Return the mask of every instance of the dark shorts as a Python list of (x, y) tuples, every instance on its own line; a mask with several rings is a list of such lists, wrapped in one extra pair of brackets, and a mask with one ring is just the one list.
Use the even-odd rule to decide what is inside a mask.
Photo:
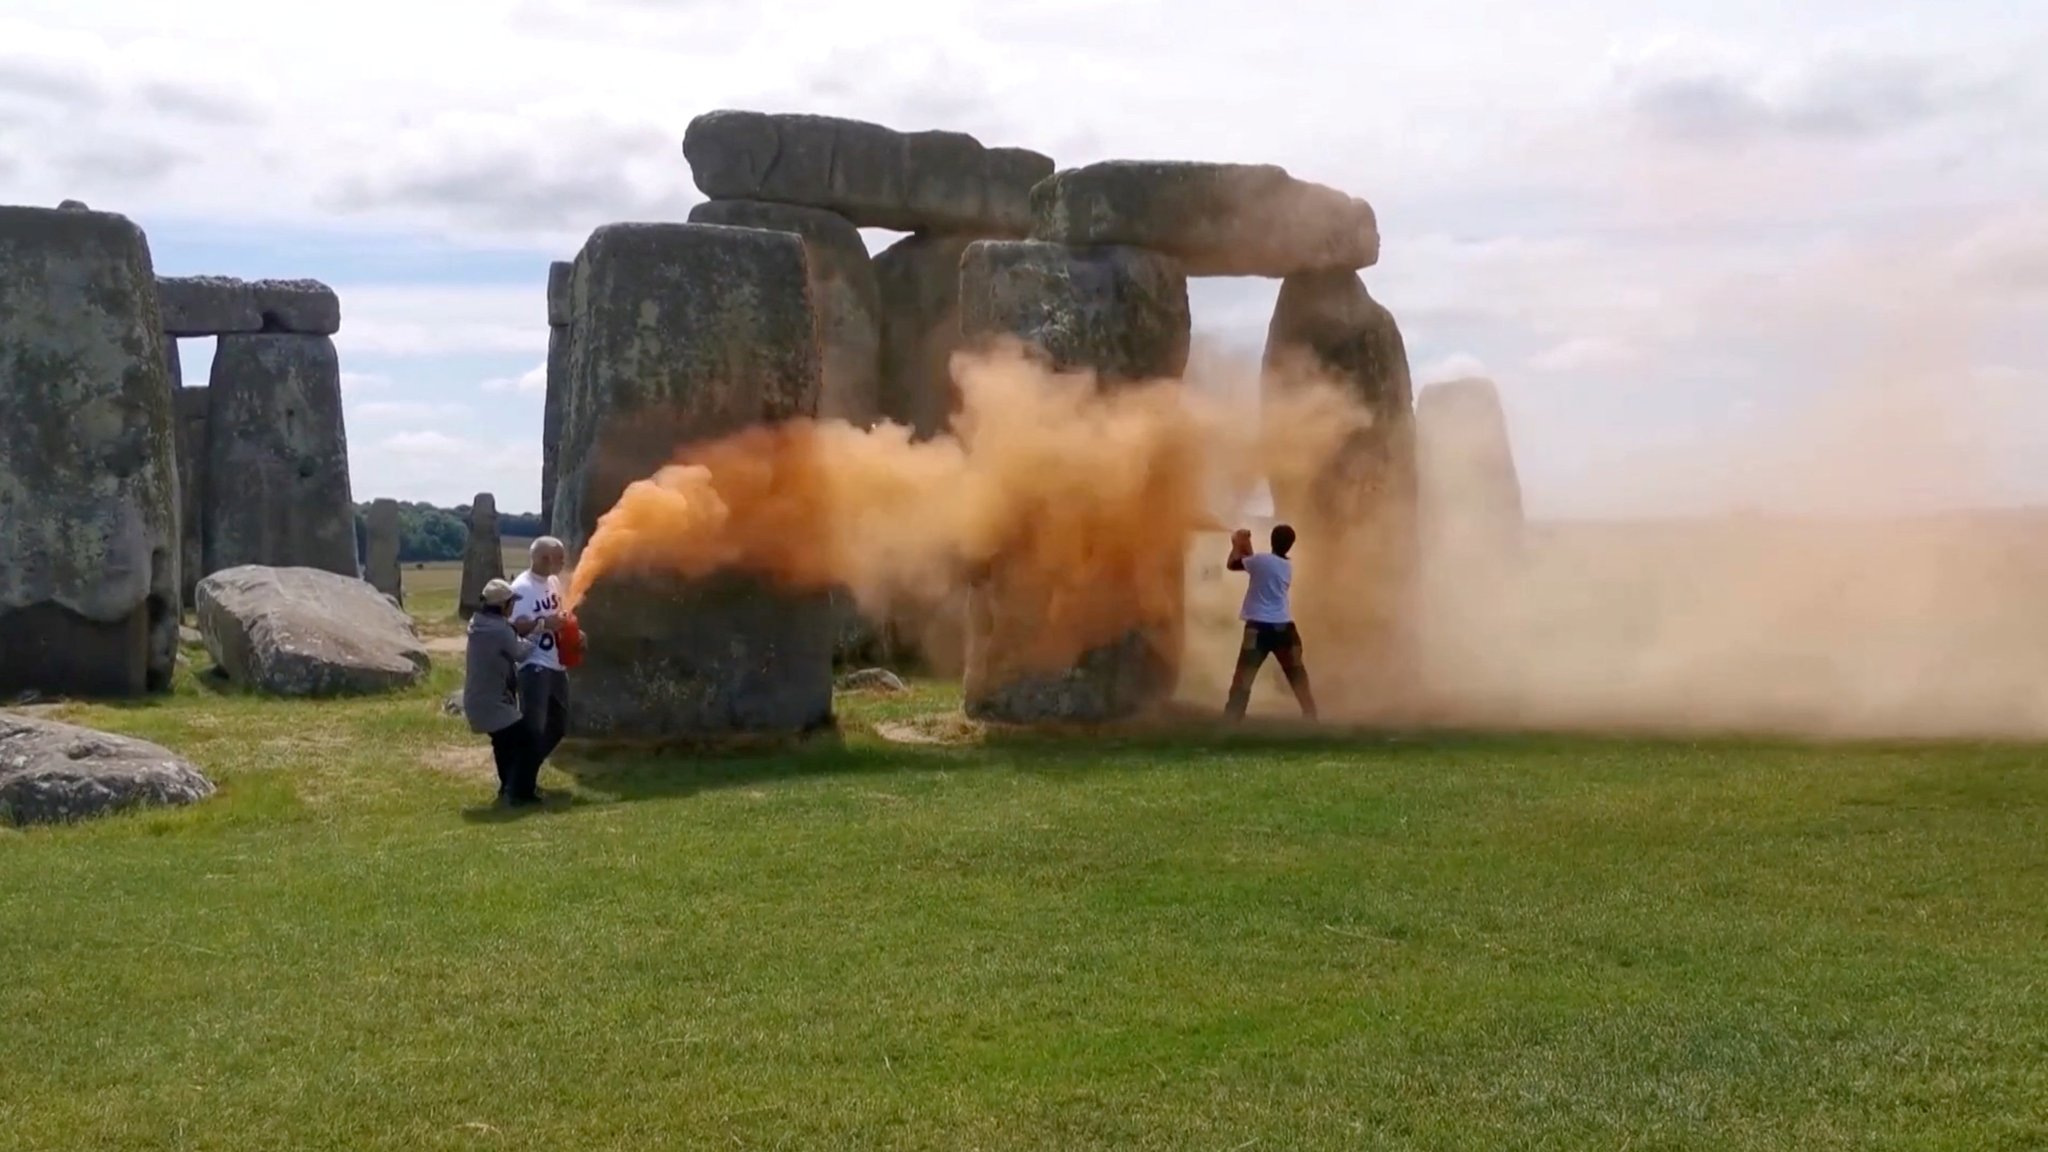
[(1248, 654), (1256, 653), (1260, 657), (1298, 650), (1302, 644), (1300, 635), (1294, 623), (1274, 624), (1246, 622), (1241, 652)]

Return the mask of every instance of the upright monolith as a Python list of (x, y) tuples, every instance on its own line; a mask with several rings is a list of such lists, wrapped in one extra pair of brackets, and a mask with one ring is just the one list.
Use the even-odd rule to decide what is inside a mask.
[[(680, 446), (764, 423), (816, 414), (823, 383), (816, 314), (809, 287), (803, 241), (785, 232), (689, 224), (618, 224), (598, 228), (576, 259), (572, 322), (571, 387), (559, 457), (555, 524), (574, 555), (581, 551), (624, 489), (672, 460)], [(774, 591), (742, 572), (694, 582), (663, 574), (618, 571), (598, 579), (576, 611), (588, 645), (577, 676), (574, 731), (586, 736), (650, 738), (796, 732), (831, 723), (833, 617), (828, 594)]]
[(747, 200), (731, 200), (700, 203), (690, 212), (690, 222), (788, 232), (804, 241), (813, 303), (818, 315), (822, 380), (817, 416), (866, 427), (874, 423), (879, 410), (878, 381), (880, 366), (881, 308), (874, 264), (858, 231), (846, 218), (822, 209)]
[(179, 526), (174, 417), (152, 260), (144, 233), (124, 216), (87, 210), (0, 207), (0, 632), (0, 694), (132, 695), (167, 687), (174, 669), (178, 636)]
[[(1127, 717), (1166, 698), (1176, 682), (1182, 648), (1182, 593), (1186, 540), (1164, 532), (1144, 554), (1132, 556), (1128, 571), (1104, 573), (1091, 612), (1113, 623), (1081, 652), (1051, 653), (1045, 647), (1051, 592), (1046, 575), (998, 555), (969, 598), (965, 706), (970, 716), (1006, 722), (1104, 721)], [(1015, 337), (1032, 347), (1056, 371), (1089, 370), (1102, 387), (1177, 376), (1185, 369), (1191, 336), (1186, 280), (1177, 260), (1136, 248), (1103, 247), (1079, 249), (1049, 243), (993, 241), (970, 245), (962, 260), (960, 309), (963, 336), (972, 342)]]
[(557, 261), (550, 264), (546, 299), (549, 339), (545, 375), (542, 439), (541, 523), (543, 531), (554, 533), (553, 506), (556, 494), (558, 454), (569, 375), (572, 262)]
[(910, 428), (918, 440), (944, 433), (958, 407), (957, 389), (950, 373), (951, 357), (961, 348), (960, 296), (961, 258), (977, 237), (952, 234), (913, 234), (898, 241), (873, 258), (881, 311), (878, 405), (881, 417)]
[(490, 493), (477, 493), (470, 507), (458, 602), (458, 612), (465, 619), (473, 615), (480, 603), (483, 586), (492, 580), (505, 578), (503, 550), (494, 495)]
[(1344, 645), (1348, 653), (1332, 693), (1394, 707), (1414, 683), (1413, 629), (1418, 543), (1416, 524), (1417, 494), (1412, 386), (1403, 339), (1390, 311), (1373, 299), (1357, 274), (1343, 269), (1297, 273), (1284, 278), (1269, 329), (1262, 374), (1270, 421), (1289, 392), (1317, 383), (1337, 386), (1349, 394), (1371, 418), (1316, 471), (1298, 477), (1271, 477), (1276, 513), (1316, 545), (1304, 548), (1296, 570), (1295, 608), (1305, 627)]
[(394, 499), (380, 498), (373, 502), (366, 517), (366, 576), (369, 583), (380, 592), (397, 600), (403, 606), (403, 593), (400, 560), (401, 529), (398, 504)]
[(211, 399), (210, 388), (180, 388), (174, 391), (172, 399), (176, 431), (180, 501), (181, 604), (186, 608), (193, 608), (196, 585), (205, 574), (203, 546), (208, 447), (206, 430)]
[(333, 341), (329, 336), (279, 332), (231, 333), (220, 337), (211, 370), (206, 428), (208, 482), (205, 488), (203, 547), (205, 570), (210, 573), (242, 565), (315, 568), (351, 577), (359, 577), (338, 361)]

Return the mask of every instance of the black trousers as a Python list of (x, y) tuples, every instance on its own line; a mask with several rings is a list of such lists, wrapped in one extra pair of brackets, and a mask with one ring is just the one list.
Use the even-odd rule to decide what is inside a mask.
[(500, 794), (512, 800), (525, 800), (535, 797), (534, 783), (538, 773), (539, 761), (533, 754), (534, 744), (529, 726), (522, 718), (489, 734), (498, 777)]
[(1276, 657), (1304, 715), (1313, 720), (1316, 716), (1316, 708), (1302, 656), (1303, 644), (1295, 624), (1268, 624), (1247, 622), (1245, 626), (1241, 647), (1234, 671), (1226, 707), (1226, 715), (1232, 719), (1241, 719), (1246, 711), (1252, 686), (1258, 672), (1268, 655)]
[(569, 704), (569, 682), (565, 671), (522, 665), (517, 674), (523, 721), (529, 729), (536, 779), (541, 766), (554, 751), (566, 734)]

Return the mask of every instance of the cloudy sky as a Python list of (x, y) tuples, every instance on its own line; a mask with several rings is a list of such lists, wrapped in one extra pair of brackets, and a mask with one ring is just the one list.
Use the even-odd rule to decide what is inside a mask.
[[(505, 509), (537, 508), (545, 269), (607, 220), (681, 219), (699, 198), (679, 149), (689, 118), (719, 106), (839, 114), (1038, 148), (1065, 166), (1114, 157), (1271, 161), (1374, 201), (1385, 241), (1367, 283), (1401, 320), (1418, 383), (1479, 371), (1499, 381), (1532, 510), (1623, 511), (1729, 499), (1735, 479), (1796, 473), (1830, 449), (1926, 489), (1970, 473), (1968, 497), (2048, 501), (2048, 75), (2048, 7), (2009, 0), (1661, 0), (1448, 0), (1400, 6), (1336, 0), (889, 1), (835, 5), (768, 0), (378, 0), (301, 8), (253, 0), (9, 0), (0, 16), (0, 201), (51, 205), (72, 196), (142, 223), (161, 273), (320, 277), (341, 292), (348, 429), (356, 495), (456, 501), (492, 489)], [(1248, 280), (1200, 282), (1194, 300), (1197, 333), (1256, 349), (1275, 286)], [(1834, 449), (1809, 448), (1803, 432), (1756, 459), (1736, 449), (1826, 422)], [(211, 350), (185, 341), (187, 374), (203, 374)]]

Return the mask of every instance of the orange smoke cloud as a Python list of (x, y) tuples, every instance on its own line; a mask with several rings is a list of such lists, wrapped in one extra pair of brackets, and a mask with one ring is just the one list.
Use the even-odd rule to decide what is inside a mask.
[[(1088, 373), (1054, 374), (1011, 346), (955, 358), (963, 406), (949, 435), (912, 443), (908, 429), (888, 423), (867, 431), (838, 422), (790, 421), (687, 447), (657, 474), (631, 485), (599, 522), (572, 575), (571, 606), (608, 574), (660, 572), (694, 579), (721, 570), (750, 571), (793, 591), (847, 587), (866, 614), (877, 620), (938, 603), (1000, 563), (1004, 599), (1032, 607), (1019, 656), (1035, 664), (1054, 665), (1116, 638), (1138, 621), (1178, 612), (1182, 564), (1190, 532), (1217, 526), (1267, 468), (1259, 423), (1196, 395), (1175, 380), (1102, 389)], [(1285, 446), (1285, 471), (1308, 466), (1323, 441), (1325, 455), (1364, 418), (1330, 391), (1307, 390), (1298, 404), (1319, 410), (1319, 433)]]

